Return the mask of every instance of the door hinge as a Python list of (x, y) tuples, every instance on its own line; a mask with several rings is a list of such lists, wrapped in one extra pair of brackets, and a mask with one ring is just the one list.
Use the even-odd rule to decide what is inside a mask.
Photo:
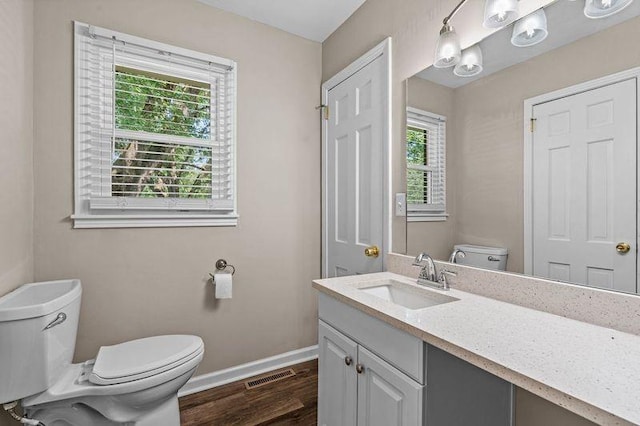
[(324, 105), (324, 104), (316, 107), (316, 110), (321, 109), (322, 111), (322, 118), (325, 120), (329, 120), (330, 114), (330, 110), (328, 105)]
[(531, 118), (530, 121), (530, 132), (533, 133), (534, 133), (535, 129), (535, 123), (537, 120), (537, 118)]

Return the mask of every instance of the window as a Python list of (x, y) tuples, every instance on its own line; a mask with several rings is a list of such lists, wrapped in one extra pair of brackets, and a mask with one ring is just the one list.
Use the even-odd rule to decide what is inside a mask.
[(409, 221), (423, 221), (446, 220), (446, 209), (445, 168), (446, 164), (445, 147), (446, 117), (413, 108), (407, 108), (407, 155), (407, 215)]
[(74, 228), (172, 226), (228, 226), (236, 224), (235, 157), (235, 88), (236, 64), (232, 61), (147, 40), (76, 22), (75, 29), (75, 198)]

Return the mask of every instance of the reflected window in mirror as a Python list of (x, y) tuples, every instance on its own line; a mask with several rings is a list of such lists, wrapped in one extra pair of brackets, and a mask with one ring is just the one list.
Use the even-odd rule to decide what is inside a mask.
[(406, 146), (407, 176), (407, 216), (409, 221), (443, 221), (447, 219), (446, 208), (446, 187), (445, 183), (446, 151), (446, 117), (410, 107), (407, 111)]

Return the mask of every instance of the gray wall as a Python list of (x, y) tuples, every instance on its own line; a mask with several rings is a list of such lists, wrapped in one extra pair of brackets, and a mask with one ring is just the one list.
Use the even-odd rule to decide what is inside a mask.
[[(203, 374), (315, 344), (317, 327), (316, 300), (310, 281), (320, 275), (320, 130), (317, 110), (321, 74), (321, 45), (192, 0), (38, 0), (35, 5), (35, 146), (35, 280), (75, 277), (82, 280), (84, 291), (75, 360), (79, 361), (94, 357), (100, 346), (158, 334), (187, 333), (202, 336), (207, 348), (197, 374)], [(236, 60), (238, 64), (238, 197), (239, 223), (237, 227), (74, 230), (69, 218), (73, 203), (73, 19), (138, 36)], [(236, 267), (233, 299), (215, 302), (208, 276), (217, 258), (225, 258)]]
[[(34, 272), (33, 239), (33, 71), (34, 58), (33, 43), (34, 19), (34, 0), (0, 0), (0, 181), (1, 185), (0, 200), (0, 296), (22, 284), (32, 281)], [(4, 413), (0, 413), (0, 426), (8, 426), (14, 423)]]
[(33, 95), (33, 0), (1, 0), (0, 5), (0, 177), (0, 245), (0, 295), (33, 279)]

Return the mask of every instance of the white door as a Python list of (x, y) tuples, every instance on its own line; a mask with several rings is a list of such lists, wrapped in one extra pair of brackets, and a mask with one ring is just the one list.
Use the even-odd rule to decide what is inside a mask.
[(357, 344), (353, 341), (324, 323), (319, 321), (319, 369), (318, 408), (318, 425), (323, 426), (355, 426), (356, 422), (357, 386), (357, 376), (355, 368), (357, 360)]
[[(325, 178), (326, 186), (326, 252), (327, 260), (326, 275), (331, 277), (383, 271), (383, 182), (384, 168), (383, 159), (384, 105), (386, 101), (384, 59), (380, 56), (328, 91), (329, 118), (327, 124)], [(370, 249), (366, 256), (365, 249)], [(379, 251), (376, 257), (375, 248)]]
[[(533, 141), (533, 274), (537, 276), (629, 292), (636, 292), (636, 185), (636, 134), (637, 122), (636, 99), (636, 80), (632, 79), (534, 106), (533, 115), (536, 121)], [(615, 248), (620, 243), (629, 244), (630, 250), (626, 253)]]
[(358, 349), (358, 362), (362, 367), (358, 380), (358, 426), (417, 426), (422, 425), (422, 405), (423, 387), (395, 368), (361, 346)]

